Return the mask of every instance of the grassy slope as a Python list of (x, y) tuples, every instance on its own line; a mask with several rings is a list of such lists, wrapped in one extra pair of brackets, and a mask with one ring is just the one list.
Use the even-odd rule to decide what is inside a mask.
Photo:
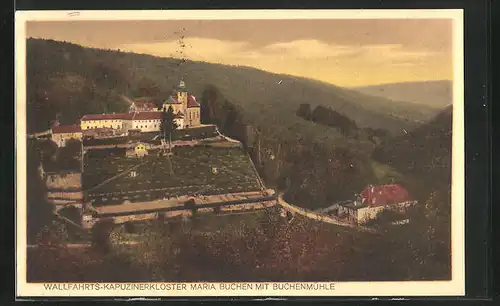
[(85, 48), (76, 45), (60, 42), (30, 39), (27, 46), (28, 58), (28, 114), (31, 118), (30, 124), (34, 125), (33, 129), (41, 129), (48, 122), (36, 122), (35, 112), (42, 118), (53, 116), (57, 112), (61, 112), (64, 120), (73, 121), (86, 112), (93, 113), (120, 111), (126, 109), (127, 103), (120, 98), (121, 94), (132, 97), (139, 95), (136, 89), (146, 82), (156, 84), (165, 95), (177, 84), (181, 73), (185, 74), (185, 80), (189, 90), (199, 97), (208, 83), (218, 87), (230, 101), (243, 106), (248, 120), (265, 122), (270, 120), (288, 126), (298, 125), (300, 129), (315, 129), (314, 124), (302, 122), (295, 117), (295, 111), (300, 103), (320, 104), (331, 107), (340, 111), (356, 121), (358, 125), (389, 129), (394, 132), (415, 127), (414, 121), (425, 120), (433, 110), (429, 108), (405, 105), (381, 98), (366, 96), (353, 91), (309, 79), (274, 74), (248, 67), (236, 67), (189, 61), (184, 64), (181, 72), (176, 60), (143, 55)]

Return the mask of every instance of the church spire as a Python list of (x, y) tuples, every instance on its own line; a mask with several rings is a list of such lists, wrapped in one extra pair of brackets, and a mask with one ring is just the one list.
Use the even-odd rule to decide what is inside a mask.
[(185, 90), (185, 83), (183, 79), (181, 78), (180, 82), (178, 86), (178, 89), (181, 90)]
[(185, 82), (181, 79), (178, 87), (177, 96), (178, 101), (182, 104), (183, 113), (186, 114), (187, 109), (187, 105), (188, 101), (187, 92), (185, 88)]

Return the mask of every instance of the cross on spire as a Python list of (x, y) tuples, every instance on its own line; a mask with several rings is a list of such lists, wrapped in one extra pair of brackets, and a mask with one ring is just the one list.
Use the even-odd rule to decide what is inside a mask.
[(181, 89), (185, 89), (185, 83), (183, 79), (181, 79), (179, 84), (179, 88)]

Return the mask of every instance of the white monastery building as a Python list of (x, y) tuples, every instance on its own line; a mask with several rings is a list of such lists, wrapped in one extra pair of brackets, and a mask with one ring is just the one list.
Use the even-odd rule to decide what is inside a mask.
[(185, 84), (182, 80), (178, 87), (177, 93), (164, 101), (160, 109), (155, 108), (153, 103), (149, 102), (133, 102), (129, 109), (129, 113), (103, 114), (92, 114), (83, 116), (80, 121), (81, 130), (97, 129), (108, 128), (121, 130), (124, 132), (131, 130), (139, 130), (142, 132), (151, 132), (160, 131), (162, 112), (167, 111), (169, 107), (172, 107), (174, 114), (174, 119), (178, 126), (178, 129), (183, 129), (200, 125), (200, 105), (193, 95), (189, 95), (185, 89)]

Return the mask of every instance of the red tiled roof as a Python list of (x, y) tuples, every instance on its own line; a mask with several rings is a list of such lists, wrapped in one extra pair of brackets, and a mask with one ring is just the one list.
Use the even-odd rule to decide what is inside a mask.
[(65, 125), (61, 126), (56, 126), (52, 127), (52, 132), (53, 134), (68, 133), (76, 133), (81, 132), (81, 127), (78, 125)]
[(379, 206), (399, 203), (412, 200), (408, 192), (405, 188), (398, 184), (391, 184), (389, 185), (373, 186), (369, 186), (362, 191), (361, 194), (362, 202), (367, 205), (373, 207)]
[[(150, 120), (161, 119), (163, 113), (159, 111), (144, 111), (146, 112), (128, 113), (106, 114), (96, 114), (86, 115), (82, 117), (81, 121), (96, 120), (113, 120), (118, 119), (125, 120)], [(181, 118), (184, 116), (181, 114), (177, 114), (173, 116), (176, 118)]]
[(188, 102), (187, 104), (188, 108), (199, 107), (200, 107), (200, 105), (196, 100), (196, 98), (192, 95), (188, 95)]
[[(200, 107), (200, 105), (196, 100), (196, 98), (192, 95), (188, 95), (188, 102), (187, 104), (188, 108), (196, 107)], [(171, 99), (171, 103), (169, 103), (170, 98), (164, 102), (166, 103), (173, 104), (178, 104), (180, 103), (175, 95), (173, 95), (172, 94)]]
[(118, 119), (127, 120), (131, 120), (133, 115), (135, 114), (131, 113), (117, 113), (115, 114), (94, 114), (84, 115), (81, 119), (81, 121), (96, 120), (111, 120)]

